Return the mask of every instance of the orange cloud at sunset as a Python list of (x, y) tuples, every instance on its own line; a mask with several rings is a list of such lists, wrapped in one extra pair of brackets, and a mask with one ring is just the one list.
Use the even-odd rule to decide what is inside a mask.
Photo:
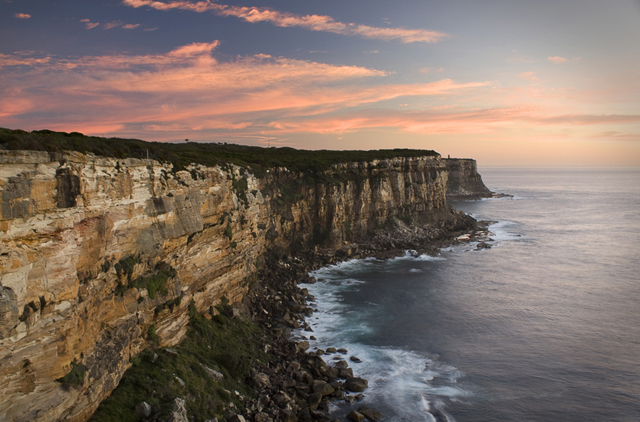
[[(593, 135), (583, 127), (598, 127), (599, 139), (637, 140), (640, 116), (635, 114), (593, 112), (581, 104), (592, 94), (542, 85), (533, 72), (524, 72), (518, 77), (527, 81), (526, 85), (508, 87), (489, 81), (459, 83), (449, 78), (427, 82), (399, 83), (393, 73), (360, 66), (331, 64), (259, 54), (222, 62), (213, 56), (221, 42), (215, 41), (185, 44), (162, 54), (119, 54), (70, 58), (38, 57), (29, 52), (0, 55), (0, 65), (5, 79), (13, 82), (0, 87), (0, 126), (34, 129), (49, 129), (142, 138), (152, 140), (199, 139), (239, 142), (264, 142), (305, 147), (289, 140), (303, 136), (342, 136), (361, 140), (364, 133), (368, 134), (366, 148), (374, 148), (376, 139), (402, 136), (407, 147), (428, 147), (416, 142), (417, 136), (428, 137), (436, 149), (435, 135), (471, 149), (468, 139), (491, 137), (494, 143), (516, 138), (522, 146), (537, 136), (564, 142)], [(536, 81), (536, 87), (529, 87), (529, 81)]]

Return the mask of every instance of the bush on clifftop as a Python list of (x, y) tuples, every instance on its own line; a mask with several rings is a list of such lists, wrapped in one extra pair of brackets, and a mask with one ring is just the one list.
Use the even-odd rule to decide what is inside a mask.
[(136, 139), (108, 138), (89, 136), (76, 132), (69, 133), (40, 130), (30, 132), (0, 128), (0, 149), (15, 150), (32, 150), (52, 152), (73, 151), (117, 158), (125, 158), (152, 159), (173, 164), (175, 170), (181, 170), (192, 163), (210, 166), (232, 164), (250, 168), (254, 174), (260, 177), (270, 168), (285, 167), (294, 172), (317, 173), (328, 170), (334, 164), (349, 162), (360, 162), (401, 157), (435, 156), (440, 155), (433, 150), (405, 149), (393, 149), (364, 151), (300, 150), (288, 147), (274, 148), (266, 148), (223, 143), (204, 143), (188, 142), (178, 144), (174, 143), (148, 142)]

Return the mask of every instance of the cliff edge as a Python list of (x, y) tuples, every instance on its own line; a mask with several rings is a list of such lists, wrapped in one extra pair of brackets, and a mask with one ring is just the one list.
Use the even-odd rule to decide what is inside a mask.
[[(147, 334), (153, 325), (155, 339), (166, 347), (179, 343), (186, 333), (190, 305), (203, 314), (225, 299), (234, 304), (242, 300), (268, 251), (315, 253), (317, 245), (336, 251), (347, 242), (363, 239), (397, 220), (409, 222), (434, 238), (470, 228), (470, 219), (446, 204), (451, 162), (434, 155), (338, 164), (323, 173), (322, 181), (313, 181), (304, 174), (276, 167), (259, 179), (246, 168), (230, 164), (219, 166), (191, 165), (180, 171), (158, 161), (132, 158), (118, 159), (74, 152), (0, 151), (0, 398), (0, 419), (10, 421), (86, 421), (100, 403), (118, 384), (134, 356), (150, 345)], [(475, 170), (475, 163), (465, 159), (465, 171)], [(63, 381), (75, 376), (73, 388)], [(455, 189), (469, 189), (468, 185), (457, 183)]]
[(477, 164), (475, 160), (471, 159), (465, 159), (449, 158), (447, 159), (442, 159), (444, 165), (447, 170), (448, 176), (447, 192), (446, 195), (448, 200), (469, 200), (494, 197), (494, 193), (489, 190), (484, 184), (481, 177), (477, 171)]

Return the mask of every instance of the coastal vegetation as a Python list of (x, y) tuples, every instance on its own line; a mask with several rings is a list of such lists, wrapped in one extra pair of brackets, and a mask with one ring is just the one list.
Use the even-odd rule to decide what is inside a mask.
[[(132, 422), (142, 420), (135, 412), (136, 405), (144, 401), (150, 405), (152, 412), (166, 417), (173, 410), (175, 397), (184, 397), (188, 414), (196, 421), (203, 421), (217, 417), (221, 420), (225, 420), (225, 411), (229, 410), (229, 406), (240, 410), (243, 406), (243, 398), (252, 394), (245, 381), (249, 375), (252, 364), (257, 361), (265, 363), (271, 358), (259, 346), (268, 340), (258, 326), (244, 319), (227, 317), (230, 310), (229, 305), (220, 305), (217, 310), (221, 313), (209, 319), (198, 315), (193, 305), (187, 338), (173, 349), (158, 348), (159, 339), (154, 325), (150, 326), (146, 336), (150, 347), (139, 355), (132, 358), (132, 366), (124, 375), (118, 386), (108, 398), (102, 402), (91, 420), (93, 422), (111, 421)], [(61, 381), (72, 385), (82, 379), (77, 376), (79, 366), (74, 366), (73, 370)]]
[[(0, 149), (45, 151), (49, 152), (74, 151), (122, 159), (126, 158), (151, 159), (172, 164), (175, 171), (182, 170), (192, 163), (210, 166), (232, 164), (248, 168), (258, 177), (265, 176), (267, 169), (285, 167), (292, 172), (317, 174), (330, 169), (333, 164), (349, 162), (361, 162), (402, 157), (438, 156), (437, 152), (430, 150), (410, 149), (356, 150), (345, 151), (321, 150), (317, 151), (301, 150), (287, 147), (269, 148), (222, 143), (208, 143), (186, 142), (179, 143), (159, 142), (148, 142), (136, 139), (109, 138), (90, 136), (77, 132), (68, 133), (45, 130), (24, 131), (0, 128)], [(236, 187), (242, 192), (242, 185)]]

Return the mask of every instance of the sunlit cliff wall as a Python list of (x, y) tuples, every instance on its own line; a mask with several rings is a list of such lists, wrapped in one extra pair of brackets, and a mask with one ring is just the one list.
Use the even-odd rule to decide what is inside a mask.
[[(271, 250), (305, 249), (320, 237), (333, 246), (361, 237), (390, 216), (411, 215), (415, 222), (439, 225), (456, 217), (445, 201), (448, 173), (439, 157), (400, 158), (369, 163), (351, 163), (337, 166), (330, 172), (335, 182), (313, 183), (301, 182), (303, 175), (289, 173), (286, 169), (273, 169), (261, 180), (237, 166), (217, 167), (192, 166), (185, 171), (173, 172), (170, 166), (147, 160), (106, 158), (76, 153), (52, 154), (41, 152), (0, 151), (0, 421), (84, 421), (117, 385), (131, 358), (148, 346), (147, 333), (152, 324), (163, 345), (174, 345), (185, 336), (189, 306), (192, 301), (202, 314), (225, 297), (232, 303), (241, 301), (264, 254)], [(86, 367), (80, 386), (67, 388), (57, 381), (71, 370), (74, 364)]]

